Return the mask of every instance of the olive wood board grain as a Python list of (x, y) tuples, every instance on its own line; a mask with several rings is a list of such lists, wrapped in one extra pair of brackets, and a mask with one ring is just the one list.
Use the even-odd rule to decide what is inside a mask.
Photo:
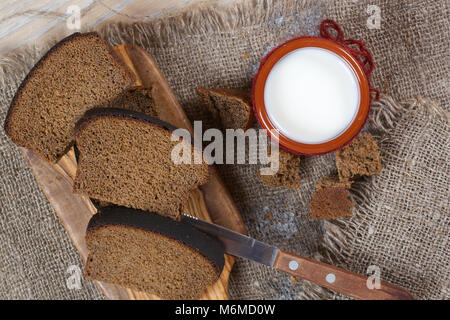
[[(84, 262), (86, 261), (88, 252), (85, 241), (85, 233), (88, 222), (96, 210), (94, 206), (88, 197), (72, 193), (73, 182), (76, 172), (76, 158), (73, 148), (55, 164), (50, 164), (30, 149), (20, 148), (36, 179), (53, 207)], [(135, 74), (137, 79), (134, 87), (144, 86), (150, 87), (156, 104), (164, 107), (160, 115), (161, 119), (177, 127), (184, 128), (192, 132), (192, 125), (174, 95), (167, 82), (154, 60), (146, 51), (138, 47), (129, 45), (114, 46), (116, 52)], [(192, 191), (185, 207), (186, 213), (199, 218), (216, 223), (242, 233), (246, 233), (244, 224), (239, 212), (229, 193), (214, 167), (210, 165), (210, 178), (207, 184)], [(224, 268), (217, 282), (211, 286), (202, 294), (201, 299), (228, 299), (228, 280), (234, 261), (232, 257), (226, 255)], [(107, 298), (112, 299), (158, 299), (157, 296), (102, 282), (96, 282)]]

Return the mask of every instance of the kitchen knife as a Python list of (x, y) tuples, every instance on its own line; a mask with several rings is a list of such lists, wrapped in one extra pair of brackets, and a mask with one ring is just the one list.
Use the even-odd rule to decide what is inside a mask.
[(392, 299), (405, 300), (409, 300), (413, 299), (410, 293), (404, 289), (385, 282), (380, 281), (380, 287), (371, 289), (367, 286), (368, 278), (367, 277), (295, 254), (286, 252), (265, 243), (215, 224), (204, 221), (188, 215), (182, 215), (182, 222), (187, 223), (204, 232), (218, 239), (223, 243), (226, 253), (235, 256), (251, 260), (266, 265), (275, 269), (312, 282), (318, 285), (358, 299), (373, 300), (388, 300)]

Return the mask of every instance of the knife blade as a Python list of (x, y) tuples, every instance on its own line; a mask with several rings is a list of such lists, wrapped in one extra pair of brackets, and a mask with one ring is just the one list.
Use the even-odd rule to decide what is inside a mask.
[(220, 240), (223, 244), (225, 248), (225, 252), (231, 255), (251, 260), (268, 266), (273, 267), (274, 263), (280, 249), (247, 236), (223, 227), (216, 224), (210, 223), (183, 213), (181, 222), (190, 224), (200, 230)]
[(211, 236), (216, 238), (224, 244), (225, 253), (257, 262), (302, 279), (307, 280), (319, 285), (358, 299), (376, 299), (389, 300), (394, 299), (409, 300), (413, 298), (409, 292), (402, 288), (398, 287), (386, 282), (380, 281), (378, 288), (372, 288), (368, 283), (368, 277), (364, 276), (311, 259), (281, 250), (275, 247), (242, 234), (236, 232), (213, 223), (208, 222), (186, 214), (182, 214), (181, 223), (186, 223)]

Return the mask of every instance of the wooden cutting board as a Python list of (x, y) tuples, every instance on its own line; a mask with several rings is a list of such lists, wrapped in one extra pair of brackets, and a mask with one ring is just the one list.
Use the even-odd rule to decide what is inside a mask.
[[(96, 210), (89, 198), (72, 193), (73, 180), (76, 172), (76, 160), (73, 148), (56, 164), (51, 164), (47, 162), (31, 150), (21, 148), (25, 158), (47, 198), (50, 202), (85, 263), (88, 253), (84, 237), (88, 222)], [(175, 97), (168, 84), (152, 57), (144, 50), (136, 46), (122, 45), (114, 48), (118, 54), (137, 76), (136, 86), (152, 87), (153, 97), (157, 105), (164, 106), (164, 111), (159, 118), (178, 127), (193, 131), (190, 122)], [(215, 168), (210, 166), (210, 178), (208, 183), (192, 192), (185, 209), (188, 214), (216, 223), (242, 233), (246, 232), (242, 219), (229, 193), (220, 178)], [(228, 299), (228, 280), (234, 261), (231, 256), (226, 256), (224, 269), (218, 281), (204, 292), (201, 299)], [(112, 299), (159, 299), (156, 296), (106, 283), (96, 282), (107, 298)]]

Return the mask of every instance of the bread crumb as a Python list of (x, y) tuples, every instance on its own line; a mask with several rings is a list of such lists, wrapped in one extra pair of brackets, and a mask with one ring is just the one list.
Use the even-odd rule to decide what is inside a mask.
[(290, 275), (289, 279), (292, 284), (294, 284), (298, 283), (301, 279), (297, 277), (291, 276)]

